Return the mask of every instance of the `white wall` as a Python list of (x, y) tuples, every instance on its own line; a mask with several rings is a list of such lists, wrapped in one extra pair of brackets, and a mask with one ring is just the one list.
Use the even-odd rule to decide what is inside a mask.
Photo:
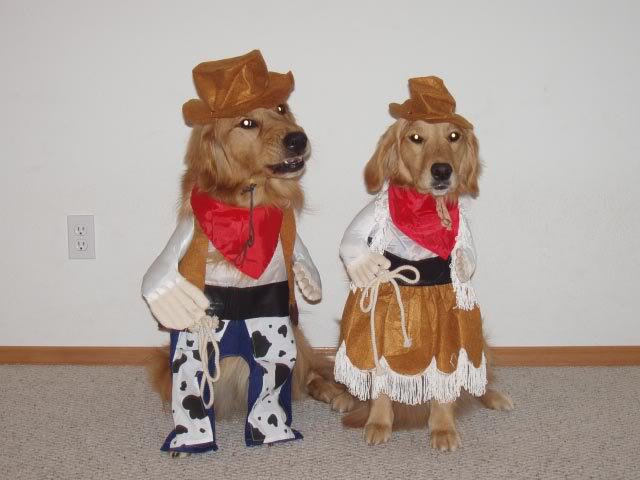
[[(312, 139), (315, 153), (305, 180), (309, 209), (300, 229), (324, 277), (324, 302), (304, 308), (303, 324), (314, 346), (333, 346), (346, 291), (346, 279), (336, 252), (344, 228), (367, 200), (360, 174), (380, 134), (391, 123), (386, 104), (406, 99), (408, 77), (438, 74), (457, 98), (459, 111), (475, 123), (486, 168), (472, 216), (480, 264), (476, 282), (490, 336), (495, 345), (567, 345), (640, 344), (640, 324), (637, 313), (640, 223), (637, 188), (640, 172), (635, 136), (640, 129), (640, 37), (637, 33), (640, 9), (637, 2), (585, 1), (474, 2), (395, 1), (376, 8), (372, 2), (159, 1), (43, 1), (0, 2), (0, 119), (2, 263), (0, 281), (0, 345), (154, 345), (163, 342), (139, 294), (140, 278), (172, 231), (178, 179), (188, 130), (181, 118), (181, 103), (194, 96), (190, 71), (198, 62), (232, 56), (260, 47), (272, 71), (294, 71), (297, 87), (289, 102)], [(96, 214), (97, 260), (67, 260), (66, 214)]]

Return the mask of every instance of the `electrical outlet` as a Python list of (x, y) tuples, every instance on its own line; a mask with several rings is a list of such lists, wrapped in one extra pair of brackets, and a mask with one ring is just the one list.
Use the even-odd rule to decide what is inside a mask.
[(95, 259), (95, 238), (94, 215), (67, 215), (68, 244), (68, 251), (69, 259)]

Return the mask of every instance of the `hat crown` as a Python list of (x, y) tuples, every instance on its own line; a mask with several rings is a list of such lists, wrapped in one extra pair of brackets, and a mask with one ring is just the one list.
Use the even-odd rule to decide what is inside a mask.
[(428, 76), (426, 77), (418, 77), (409, 79), (409, 86), (410, 98), (401, 104), (393, 103), (389, 104), (389, 112), (395, 118), (401, 118), (412, 121), (421, 120), (431, 123), (438, 123), (447, 122), (455, 124), (462, 128), (473, 128), (472, 124), (459, 114), (455, 113), (456, 107), (456, 101), (446, 87), (443, 81), (438, 76)]
[(415, 111), (435, 116), (441, 115), (443, 116), (454, 114), (456, 105), (455, 100), (439, 77), (433, 76), (413, 78), (409, 80), (410, 99), (414, 100), (413, 105)]
[(193, 69), (193, 77), (196, 90), (199, 96), (208, 106), (212, 112), (222, 111), (231, 106), (242, 104), (260, 96), (269, 86), (269, 73), (263, 57), (259, 50), (254, 50), (246, 54), (238, 57), (221, 60), (201, 63)]

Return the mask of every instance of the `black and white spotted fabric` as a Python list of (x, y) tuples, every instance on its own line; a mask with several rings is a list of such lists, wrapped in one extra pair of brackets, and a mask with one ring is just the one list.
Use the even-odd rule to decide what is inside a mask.
[[(236, 355), (243, 357), (250, 369), (248, 404), (245, 434), (246, 445), (258, 445), (302, 438), (298, 432), (291, 428), (291, 390), (290, 381), (296, 358), (296, 346), (289, 317), (261, 317), (244, 320), (221, 320), (215, 335), (220, 347), (221, 357)], [(197, 348), (198, 342), (197, 335), (189, 332), (174, 332), (172, 336), (174, 346), (171, 365), (173, 377), (172, 410), (175, 428), (164, 443), (163, 450), (173, 451), (198, 452), (218, 449), (215, 434), (215, 396), (213, 408), (207, 410), (201, 397), (199, 383), (202, 372), (202, 366)], [(209, 397), (206, 390), (205, 400)]]
[(248, 415), (247, 421), (253, 433), (262, 438), (262, 443), (271, 443), (284, 440), (290, 440), (295, 438), (295, 433), (291, 428), (287, 413), (280, 404), (280, 395), (283, 385), (290, 379), (295, 362), (296, 348), (290, 322), (288, 317), (272, 317), (246, 320), (247, 330), (252, 340), (255, 361), (260, 368), (262, 377), (260, 391)]

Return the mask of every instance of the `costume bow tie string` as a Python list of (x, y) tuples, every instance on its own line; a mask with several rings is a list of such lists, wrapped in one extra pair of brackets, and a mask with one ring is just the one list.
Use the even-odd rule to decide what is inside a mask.
[(235, 260), (235, 265), (240, 266), (244, 263), (248, 249), (253, 246), (255, 241), (254, 222), (253, 216), (254, 208), (254, 192), (257, 185), (254, 182), (247, 187), (243, 191), (243, 193), (250, 193), (249, 220), (249, 228), (248, 237), (245, 243), (241, 252)]

